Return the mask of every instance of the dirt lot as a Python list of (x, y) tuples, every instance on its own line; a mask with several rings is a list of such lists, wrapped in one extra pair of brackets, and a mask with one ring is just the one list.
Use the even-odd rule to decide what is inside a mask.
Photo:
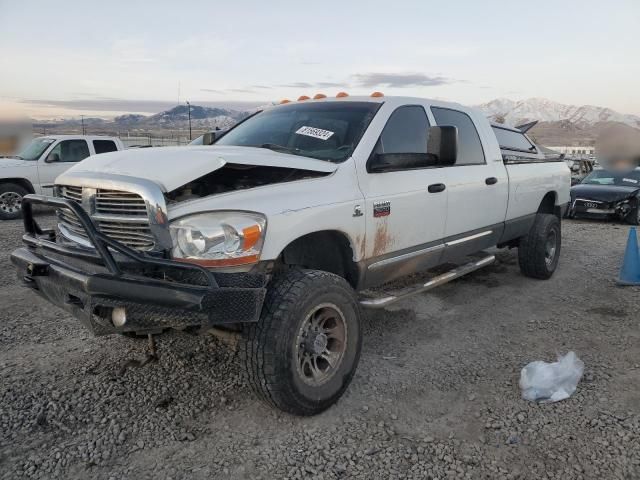
[[(138, 478), (139, 479), (280, 478), (479, 478), (640, 479), (640, 289), (614, 286), (628, 232), (627, 226), (567, 221), (563, 227), (563, 250), (558, 273), (549, 281), (535, 281), (519, 275), (515, 251), (500, 252), (496, 265), (434, 291), (408, 300), (389, 310), (366, 315), (364, 350), (354, 382), (338, 405), (316, 418), (296, 418), (273, 411), (256, 400), (242, 379), (240, 364), (232, 352), (210, 336), (167, 335), (159, 341), (160, 362), (119, 375), (120, 367), (129, 359), (143, 354), (144, 342), (122, 337), (93, 338), (72, 319), (16, 284), (7, 256), (19, 244), (20, 222), (6, 222), (0, 229), (0, 478)], [(553, 358), (572, 349), (586, 362), (585, 375), (572, 399), (552, 405), (536, 405), (521, 400), (518, 385), (519, 371), (528, 361)]]

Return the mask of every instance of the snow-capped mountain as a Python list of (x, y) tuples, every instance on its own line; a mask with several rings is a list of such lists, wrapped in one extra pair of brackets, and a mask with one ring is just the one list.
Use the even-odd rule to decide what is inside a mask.
[(508, 125), (516, 125), (536, 120), (543, 122), (549, 122), (568, 121), (573, 124), (580, 125), (594, 125), (601, 122), (613, 122), (622, 123), (640, 129), (640, 117), (634, 115), (622, 114), (609, 108), (587, 105), (579, 106), (563, 104), (542, 98), (534, 98), (518, 101), (500, 98), (478, 106), (491, 119), (502, 120)]

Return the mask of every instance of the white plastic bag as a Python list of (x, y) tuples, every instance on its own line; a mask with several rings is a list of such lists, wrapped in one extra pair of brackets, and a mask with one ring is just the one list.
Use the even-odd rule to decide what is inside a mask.
[(557, 362), (549, 363), (542, 361), (534, 361), (525, 366), (521, 371), (520, 384), (523, 398), (530, 401), (547, 402), (557, 402), (570, 397), (576, 389), (577, 385), (583, 374), (584, 364), (572, 350), (565, 355), (559, 357)]

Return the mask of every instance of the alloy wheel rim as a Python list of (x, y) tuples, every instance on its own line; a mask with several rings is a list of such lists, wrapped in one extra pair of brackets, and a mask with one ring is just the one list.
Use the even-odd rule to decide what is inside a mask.
[(18, 213), (21, 209), (22, 199), (21, 195), (15, 192), (5, 192), (0, 195), (0, 211), (9, 214)]
[(335, 304), (325, 303), (314, 307), (304, 320), (299, 330), (296, 341), (296, 364), (298, 373), (303, 382), (311, 386), (319, 386), (329, 381), (340, 367), (346, 350), (347, 340), (347, 325), (343, 313)]
[(545, 263), (550, 266), (554, 260), (556, 254), (557, 246), (557, 234), (555, 230), (551, 230), (547, 238), (545, 245)]

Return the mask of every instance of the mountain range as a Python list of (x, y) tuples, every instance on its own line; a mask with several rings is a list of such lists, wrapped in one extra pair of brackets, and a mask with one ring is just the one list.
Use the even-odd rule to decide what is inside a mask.
[(517, 101), (503, 98), (499, 98), (477, 106), (490, 118), (511, 125), (516, 125), (536, 120), (540, 122), (560, 122), (565, 121), (578, 126), (589, 126), (604, 122), (614, 122), (628, 125), (635, 128), (640, 128), (640, 116), (619, 113), (609, 108), (589, 105), (576, 106), (563, 104), (542, 98), (533, 98)]
[[(635, 136), (640, 136), (640, 116), (619, 113), (609, 108), (587, 105), (579, 106), (563, 104), (542, 98), (532, 98), (518, 101), (502, 98), (476, 106), (492, 120), (514, 126), (536, 120), (540, 122), (529, 132), (539, 144), (550, 146), (577, 145), (593, 145), (602, 134), (613, 129), (617, 131), (627, 131)], [(189, 114), (187, 105), (179, 105), (168, 110), (152, 115), (129, 114), (118, 116), (111, 120), (96, 118), (84, 118), (84, 125), (93, 133), (105, 133), (118, 134), (124, 132), (142, 132), (185, 131), (189, 126)], [(194, 131), (203, 131), (218, 128), (228, 128), (249, 115), (255, 110), (239, 110), (226, 108), (191, 105), (191, 126)], [(41, 127), (51, 132), (65, 133), (78, 131), (82, 120), (74, 119), (34, 124), (35, 129)]]

